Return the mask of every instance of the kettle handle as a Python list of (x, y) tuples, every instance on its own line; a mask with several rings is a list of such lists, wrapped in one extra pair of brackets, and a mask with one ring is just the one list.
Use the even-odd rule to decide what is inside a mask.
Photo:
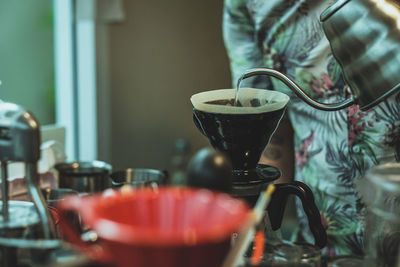
[(352, 0), (338, 0), (322, 12), (320, 16), (320, 21), (323, 22), (325, 21), (336, 12), (346, 4)]
[(327, 241), (327, 235), (325, 229), (322, 224), (321, 221), (320, 213), (317, 207), (316, 207), (312, 191), (306, 184), (296, 181), (291, 183), (275, 184), (276, 188), (275, 192), (272, 196), (271, 201), (268, 207), (268, 214), (270, 219), (271, 225), (272, 230), (276, 230), (280, 228), (282, 221), (287, 200), (290, 194), (294, 194), (301, 199), (303, 208), (306, 215), (308, 219), (309, 227), (315, 239), (315, 243), (318, 247), (322, 248), (326, 245)]
[(274, 77), (280, 80), (286, 85), (301, 99), (311, 106), (317, 109), (328, 111), (334, 111), (342, 109), (355, 104), (354, 98), (352, 97), (341, 102), (337, 103), (330, 103), (328, 104), (319, 102), (313, 99), (309, 96), (292, 80), (284, 74), (276, 70), (267, 68), (254, 68), (246, 71), (239, 79), (237, 84), (237, 88), (239, 88), (241, 81), (252, 76), (259, 75), (265, 75)]
[(76, 247), (82, 252), (90, 258), (102, 262), (112, 262), (112, 257), (107, 251), (102, 248), (101, 244), (90, 244), (84, 241), (76, 228), (71, 220), (69, 215), (73, 212), (79, 215), (82, 209), (86, 205), (82, 205), (82, 197), (73, 196), (67, 197), (62, 201), (58, 203), (57, 208), (59, 216), (59, 226), (61, 237), (67, 241), (71, 243)]

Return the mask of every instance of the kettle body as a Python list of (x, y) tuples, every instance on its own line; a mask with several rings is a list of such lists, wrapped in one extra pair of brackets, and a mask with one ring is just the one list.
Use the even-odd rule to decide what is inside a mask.
[(338, 0), (321, 14), (322, 27), (331, 47), (333, 55), (341, 67), (344, 79), (349, 86), (352, 96), (342, 102), (325, 104), (317, 101), (308, 96), (297, 84), (284, 74), (276, 70), (267, 68), (256, 68), (247, 70), (238, 80), (237, 88), (239, 88), (242, 80), (255, 75), (266, 75), (274, 77), (280, 80), (285, 84), (301, 99), (316, 109), (331, 111), (339, 110), (354, 104), (358, 105), (362, 111), (370, 109), (394, 93), (400, 91), (400, 5), (384, 0)]
[(393, 2), (382, 0), (340, 0), (325, 10), (321, 15), (321, 19), (324, 32), (329, 41), (333, 55), (340, 65), (346, 82), (349, 86), (355, 99), (356, 104), (358, 104), (362, 110), (366, 110), (374, 106), (386, 97), (400, 89), (400, 7)]

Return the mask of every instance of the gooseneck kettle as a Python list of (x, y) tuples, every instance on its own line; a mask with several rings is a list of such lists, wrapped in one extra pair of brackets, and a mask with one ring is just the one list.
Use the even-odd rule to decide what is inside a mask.
[(287, 85), (295, 94), (308, 104), (315, 108), (328, 111), (333, 111), (345, 108), (356, 103), (363, 112), (373, 107), (392, 94), (399, 91), (400, 87), (400, 4), (396, 4), (395, 1), (381, 0), (338, 0), (321, 14), (322, 27), (331, 47), (333, 55), (341, 67), (344, 79), (350, 88), (352, 96), (342, 102), (330, 104), (321, 103), (311, 98), (291, 79), (277, 70), (265, 68), (256, 68), (247, 70), (238, 81), (238, 87), (243, 79), (256, 75), (267, 75), (277, 78)]

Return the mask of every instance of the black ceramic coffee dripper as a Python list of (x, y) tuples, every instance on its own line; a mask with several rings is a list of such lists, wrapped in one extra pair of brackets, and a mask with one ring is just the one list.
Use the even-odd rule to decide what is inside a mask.
[[(259, 94), (255, 90), (265, 91), (265, 97), (275, 99), (263, 107), (263, 103), (256, 101), (260, 106), (250, 107), (228, 107), (224, 108), (221, 104), (232, 101), (235, 93), (234, 89), (208, 91), (192, 96), (191, 100), (194, 106), (193, 113), (194, 123), (203, 135), (207, 137), (214, 148), (223, 153), (230, 159), (233, 169), (232, 195), (245, 199), (250, 205), (254, 205), (261, 191), (265, 190), (268, 185), (280, 177), (281, 173), (276, 167), (258, 164), (262, 153), (270, 140), (286, 110), (286, 105), (289, 99), (286, 95), (278, 92), (258, 89), (240, 88), (250, 96)], [(316, 245), (322, 248), (326, 245), (327, 238), (325, 230), (321, 223), (320, 213), (315, 204), (312, 192), (306, 184), (297, 181), (292, 183), (278, 184), (268, 207), (268, 213), (273, 231), (280, 228), (282, 222), (284, 211), (289, 195), (293, 194), (300, 198), (305, 212), (308, 218), (310, 229), (314, 236)], [(250, 106), (253, 101), (249, 99)]]

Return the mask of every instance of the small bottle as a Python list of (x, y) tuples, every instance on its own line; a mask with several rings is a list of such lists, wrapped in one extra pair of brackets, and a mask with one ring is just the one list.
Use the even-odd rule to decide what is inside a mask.
[(190, 144), (187, 139), (182, 138), (178, 138), (175, 142), (174, 146), (174, 150), (170, 160), (170, 166), (169, 171), (170, 183), (173, 185), (186, 185), (186, 173), (187, 165), (189, 161), (190, 157)]

